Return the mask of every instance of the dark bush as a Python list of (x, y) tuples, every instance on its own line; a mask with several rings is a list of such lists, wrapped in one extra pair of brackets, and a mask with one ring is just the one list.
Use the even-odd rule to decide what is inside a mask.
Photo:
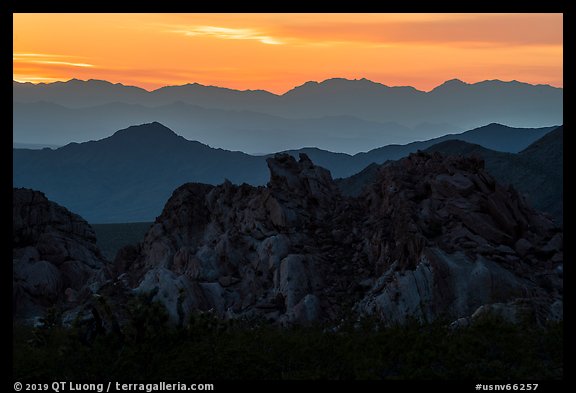
[(485, 318), (466, 328), (451, 330), (445, 323), (421, 324), (412, 321), (408, 325), (384, 328), (375, 320), (344, 324), (337, 328), (324, 326), (280, 328), (269, 325), (264, 321), (221, 321), (208, 312), (193, 315), (188, 323), (178, 327), (169, 327), (164, 310), (156, 303), (141, 301), (131, 306), (131, 321), (122, 328), (122, 333), (99, 333), (89, 345), (79, 339), (79, 328), (64, 328), (55, 322), (41, 328), (41, 340), (37, 340), (38, 329), (14, 325), (13, 347), (14, 377), (20, 380), (29, 378), (70, 379), (206, 379), (423, 379), (530, 380), (561, 379), (563, 370), (563, 323), (554, 323), (544, 327), (526, 324), (514, 325), (492, 318)]

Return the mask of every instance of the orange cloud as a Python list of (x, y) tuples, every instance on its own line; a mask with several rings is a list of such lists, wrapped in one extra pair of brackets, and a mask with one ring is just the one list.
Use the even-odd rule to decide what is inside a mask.
[(265, 44), (270, 44), (274, 45), (283, 44), (280, 40), (263, 34), (253, 29), (245, 28), (240, 29), (236, 28), (232, 28), (211, 26), (192, 26), (173, 31), (176, 33), (181, 33), (187, 36), (205, 36), (223, 39), (244, 40), (255, 40)]
[(74, 67), (93, 67), (93, 65), (84, 63), (76, 63), (60, 61), (38, 60), (31, 60), (33, 61), (28, 61), (28, 63), (41, 64), (45, 64), (52, 65), (50, 64), (58, 65), (62, 65)]

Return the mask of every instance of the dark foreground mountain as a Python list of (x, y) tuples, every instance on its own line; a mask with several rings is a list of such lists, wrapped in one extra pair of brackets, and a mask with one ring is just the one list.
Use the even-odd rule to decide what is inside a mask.
[(92, 294), (90, 287), (100, 280), (105, 261), (96, 245), (96, 239), (92, 228), (81, 217), (50, 201), (40, 192), (27, 189), (13, 189), (13, 312), (15, 318), (24, 319), (43, 316), (48, 308), (65, 304), (68, 308), (86, 302)]
[[(517, 154), (507, 153), (491, 150), (476, 144), (464, 142), (463, 138), (459, 140), (448, 140), (431, 146), (426, 151), (432, 152), (436, 151), (448, 155), (478, 156), (484, 160), (487, 172), (504, 185), (511, 184), (524, 196), (532, 207), (549, 214), (559, 223), (563, 223), (563, 126), (556, 128), (521, 151)], [(347, 195), (359, 195), (365, 186), (377, 180), (379, 165), (372, 164), (357, 174), (347, 178), (338, 180), (338, 184), (343, 193)]]
[(99, 292), (113, 298), (123, 286), (125, 293), (147, 293), (165, 306), (173, 323), (184, 323), (195, 310), (208, 310), (220, 318), (262, 318), (280, 323), (310, 323), (316, 321), (339, 321), (346, 315), (373, 316), (389, 324), (405, 322), (409, 318), (428, 322), (443, 318), (463, 324), (470, 318), (492, 311), (512, 321), (527, 319), (542, 321), (562, 319), (562, 284), (563, 248), (562, 232), (546, 217), (528, 207), (513, 188), (500, 186), (484, 169), (482, 160), (474, 158), (445, 157), (439, 154), (418, 153), (382, 168), (375, 183), (358, 198), (343, 198), (327, 170), (316, 166), (303, 154), (298, 161), (288, 155), (278, 155), (267, 160), (271, 175), (267, 187), (239, 186), (228, 183), (216, 186), (193, 183), (183, 185), (176, 190), (140, 245), (123, 248), (116, 257), (111, 281), (103, 285)]
[(112, 137), (80, 144), (70, 144), (56, 150), (14, 150), (14, 185), (42, 190), (52, 199), (79, 213), (90, 222), (100, 223), (152, 221), (160, 211), (173, 189), (191, 180), (215, 184), (228, 179), (236, 183), (247, 182), (257, 184), (265, 182), (266, 174), (262, 164), (263, 158), (252, 156), (239, 152), (233, 152), (211, 148), (198, 142), (187, 141), (159, 123), (153, 123), (145, 125), (130, 127), (115, 133)]
[[(157, 122), (128, 128), (117, 132), (113, 136), (97, 141), (69, 145), (55, 150), (48, 149), (40, 150), (15, 149), (13, 157), (13, 181), (15, 187), (27, 187), (44, 191), (48, 197), (80, 214), (92, 223), (114, 223), (152, 221), (161, 211), (172, 190), (184, 183), (193, 181), (210, 184), (218, 184), (227, 179), (236, 184), (246, 183), (254, 185), (265, 184), (267, 177), (265, 158), (213, 148), (200, 143), (184, 139)], [(334, 177), (350, 176), (373, 162), (380, 164), (388, 160), (401, 158), (420, 149), (424, 149), (443, 140), (458, 139), (479, 143), (487, 147), (513, 152), (520, 151), (553, 128), (518, 129), (496, 124), (491, 124), (463, 133), (406, 145), (387, 146), (353, 156), (316, 149), (304, 149), (289, 152), (294, 156), (304, 151), (316, 162), (330, 170)]]

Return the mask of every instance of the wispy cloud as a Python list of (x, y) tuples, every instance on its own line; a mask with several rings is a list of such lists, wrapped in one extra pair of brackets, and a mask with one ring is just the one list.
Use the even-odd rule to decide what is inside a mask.
[(285, 20), (274, 24), (266, 23), (258, 25), (256, 21), (246, 22), (246, 28), (230, 27), (223, 24), (164, 25), (165, 31), (176, 33), (191, 37), (210, 37), (229, 40), (253, 40), (264, 44), (279, 45), (283, 44), (301, 47), (342, 47), (349, 45), (379, 48), (397, 45), (428, 45), (473, 48), (484, 48), (518, 46), (555, 46), (562, 45), (562, 30), (549, 27), (557, 22), (557, 15), (488, 14), (393, 14), (391, 15), (374, 15), (362, 20), (352, 17), (344, 18), (321, 17), (314, 19), (298, 17)]
[(13, 61), (20, 63), (36, 64), (59, 65), (74, 67), (94, 67), (93, 64), (73, 61), (79, 58), (75, 57), (63, 55), (50, 54), (32, 53), (13, 53)]
[(92, 64), (81, 62), (82, 56), (71, 56), (59, 54), (35, 53), (27, 53), (13, 52), (13, 80), (20, 82), (44, 83), (53, 82), (59, 80), (66, 80), (62, 76), (63, 73), (77, 75), (85, 70), (91, 70), (97, 68)]
[(85, 63), (76, 63), (60, 61), (38, 60), (31, 60), (33, 61), (29, 61), (29, 63), (40, 64), (47, 64), (62, 65), (76, 67), (94, 67), (94, 65)]
[(279, 45), (284, 43), (282, 40), (265, 34), (255, 29), (247, 28), (235, 28), (212, 26), (190, 26), (175, 30), (171, 32), (183, 34), (187, 36), (206, 36), (223, 39), (236, 40), (253, 40), (258, 41), (264, 44), (275, 45)]

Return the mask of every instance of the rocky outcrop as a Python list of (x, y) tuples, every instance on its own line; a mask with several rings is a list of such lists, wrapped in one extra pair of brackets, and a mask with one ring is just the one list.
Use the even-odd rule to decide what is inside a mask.
[(285, 322), (305, 322), (319, 319), (321, 306), (319, 299), (324, 268), (322, 247), (316, 235), (332, 221), (333, 209), (339, 205), (339, 195), (328, 170), (314, 166), (304, 154), (298, 163), (290, 155), (279, 155), (267, 161), (272, 174), (268, 187), (237, 186), (227, 182), (216, 187), (199, 184), (186, 184), (175, 190), (165, 208), (134, 253), (122, 251), (115, 261), (116, 273), (137, 292), (157, 291), (155, 298), (164, 303), (173, 321), (182, 321), (194, 310), (211, 310), (223, 317), (263, 317)]
[(64, 309), (74, 307), (82, 303), (91, 292), (89, 286), (99, 280), (98, 274), (106, 263), (96, 245), (96, 239), (93, 231), (89, 224), (79, 216), (48, 200), (43, 193), (29, 189), (15, 188), (13, 192), (13, 315), (19, 319), (29, 319), (43, 315), (47, 307), (58, 305)]
[(377, 181), (357, 198), (342, 197), (328, 171), (315, 165), (302, 153), (298, 162), (290, 155), (280, 154), (267, 160), (271, 175), (267, 187), (239, 186), (226, 182), (221, 185), (185, 184), (175, 191), (141, 244), (121, 250), (114, 263), (114, 279), (134, 292), (151, 294), (165, 305), (173, 322), (182, 324), (194, 310), (210, 311), (223, 318), (264, 318), (280, 323), (308, 323), (321, 320), (337, 321), (349, 315), (375, 315), (387, 323), (403, 322), (409, 317), (427, 321), (443, 318), (454, 320), (471, 317), (480, 308), (505, 310), (512, 316), (515, 305), (531, 309), (538, 320), (561, 318), (562, 284), (562, 233), (544, 216), (530, 209), (513, 189), (501, 187), (484, 170), (482, 161), (474, 158), (451, 158), (437, 154), (417, 153), (380, 169)]
[(530, 209), (514, 189), (510, 187), (504, 188), (485, 172), (482, 161), (474, 158), (445, 157), (439, 154), (419, 153), (382, 168), (378, 180), (362, 197), (365, 211), (371, 212), (363, 226), (364, 250), (372, 265), (376, 267), (377, 277), (366, 296), (355, 307), (362, 314), (376, 314), (381, 318), (390, 322), (401, 321), (409, 316), (430, 321), (442, 316), (454, 319), (471, 315), (480, 307), (496, 303), (527, 301), (535, 307), (539, 318), (558, 318), (558, 314), (547, 309), (551, 304), (562, 299), (562, 278), (559, 270), (563, 266), (562, 234), (547, 217)]

